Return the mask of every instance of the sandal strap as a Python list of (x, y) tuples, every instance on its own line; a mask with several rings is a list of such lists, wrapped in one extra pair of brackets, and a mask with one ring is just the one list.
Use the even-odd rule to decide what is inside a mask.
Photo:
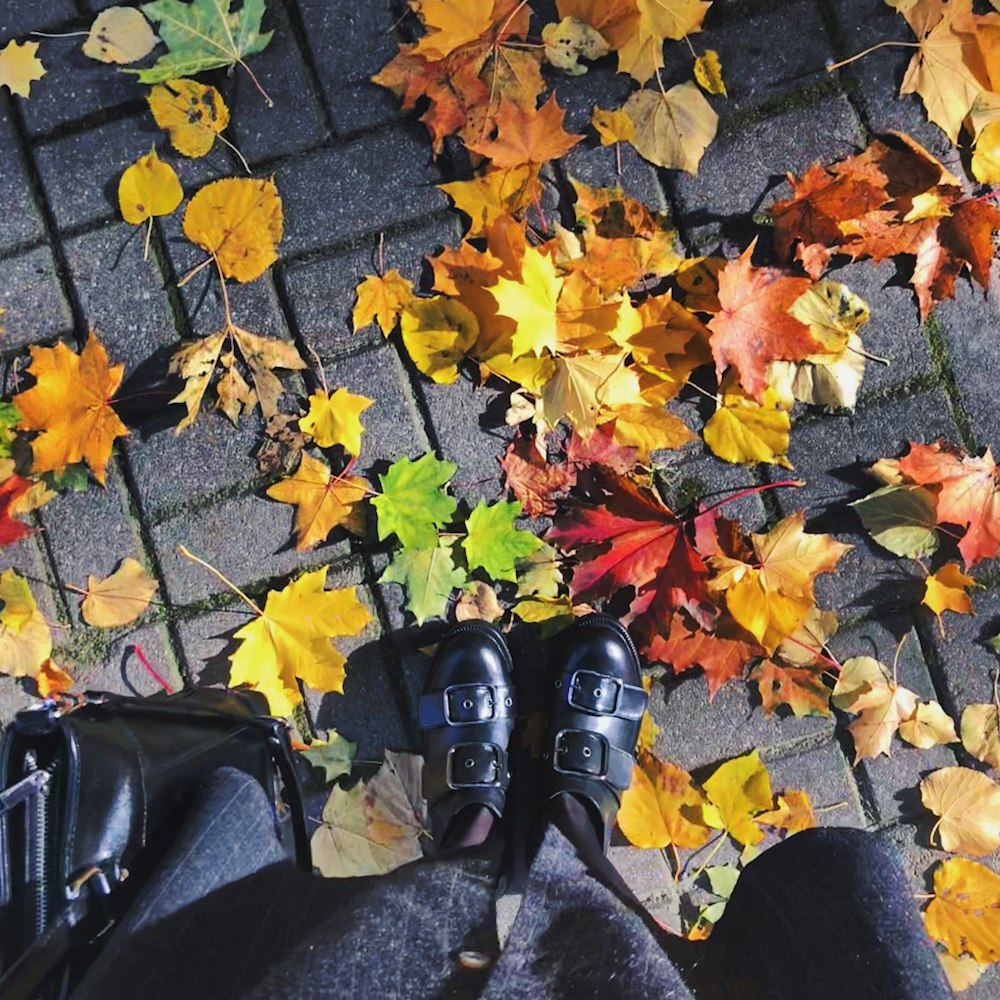
[(479, 684), (453, 685), (441, 691), (424, 693), (419, 700), (419, 725), (422, 730), (487, 723), (498, 719), (516, 718), (516, 707), (513, 689), (505, 685)]
[(575, 709), (596, 715), (604, 715), (632, 721), (641, 720), (648, 698), (646, 691), (641, 686), (629, 685), (619, 678), (588, 669), (577, 669), (572, 673), (567, 684), (566, 697), (569, 705)]
[(613, 745), (603, 733), (580, 729), (566, 728), (558, 731), (554, 737), (551, 756), (553, 770), (559, 774), (570, 775), (603, 782), (619, 792), (624, 791), (630, 783), (634, 759), (632, 754)]

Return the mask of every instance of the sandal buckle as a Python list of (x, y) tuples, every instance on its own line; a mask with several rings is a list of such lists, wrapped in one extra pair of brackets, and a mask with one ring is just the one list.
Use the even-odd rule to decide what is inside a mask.
[(504, 751), (494, 743), (475, 742), (457, 744), (449, 748), (445, 762), (446, 782), (449, 789), (459, 789), (473, 787), (493, 787), (500, 786), (506, 772)]
[(450, 726), (467, 725), (471, 723), (487, 722), (497, 718), (497, 696), (493, 686), (485, 684), (463, 684), (450, 686), (443, 691), (444, 711), (445, 723)]
[(609, 752), (608, 740), (603, 734), (577, 729), (562, 729), (555, 735), (552, 768), (560, 773), (604, 779), (608, 776)]
[(624, 685), (619, 678), (600, 674), (594, 671), (580, 669), (575, 671), (571, 677), (568, 693), (568, 702), (570, 706), (592, 714), (615, 715), (619, 709)]

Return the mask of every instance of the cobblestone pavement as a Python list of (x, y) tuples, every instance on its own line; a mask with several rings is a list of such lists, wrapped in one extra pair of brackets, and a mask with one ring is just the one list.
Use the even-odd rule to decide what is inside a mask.
[[(287, 219), (280, 260), (263, 279), (232, 291), (234, 316), (248, 329), (288, 338), (320, 355), (328, 382), (372, 397), (361, 468), (432, 449), (459, 464), (459, 495), (499, 497), (497, 463), (509, 431), (486, 413), (492, 394), (464, 380), (453, 386), (431, 385), (373, 328), (353, 336), (348, 325), (354, 285), (373, 268), (378, 234), (385, 234), (385, 263), (418, 280), (423, 255), (460, 239), (461, 222), (435, 184), (448, 176), (448, 160), (432, 162), (424, 129), (367, 79), (395, 53), (397, 9), (388, 0), (268, 0), (273, 42), (251, 65), (277, 105), (268, 111), (242, 72), (223, 84), (233, 111), (233, 138), (258, 174), (274, 174)], [(376, 622), (351, 645), (345, 693), (309, 699), (309, 724), (354, 738), (364, 759), (415, 745), (414, 700), (425, 666), (427, 636), (403, 623), (398, 587), (376, 583), (386, 557), (375, 544), (342, 540), (301, 555), (289, 544), (292, 510), (265, 499), (251, 452), (262, 427), (252, 418), (237, 428), (209, 411), (179, 437), (152, 415), (119, 447), (105, 488), (64, 495), (38, 513), (39, 532), (3, 553), (26, 576), (51, 620), (72, 623), (58, 638), (84, 686), (142, 692), (156, 688), (133, 654), (135, 646), (174, 684), (223, 681), (234, 629), (244, 619), (221, 584), (175, 552), (181, 542), (255, 595), (300, 569), (329, 563), (334, 582), (358, 584)], [(0, 102), (0, 304), (4, 309), (4, 393), (10, 393), (27, 344), (83, 340), (89, 327), (99, 331), (113, 360), (161, 359), (179, 339), (209, 330), (222, 313), (211, 281), (175, 287), (199, 253), (179, 236), (177, 216), (155, 225), (151, 263), (143, 263), (131, 229), (119, 219), (113, 192), (122, 169), (160, 138), (132, 79), (82, 57), (77, 41), (46, 42), (48, 74), (27, 99)], [(804, 415), (792, 433), (790, 457), (807, 487), (763, 504), (755, 496), (737, 505), (745, 529), (761, 531), (768, 517), (805, 505), (812, 530), (829, 530), (855, 546), (836, 575), (818, 581), (820, 604), (838, 609), (844, 624), (831, 646), (839, 657), (867, 653), (890, 661), (902, 637), (901, 680), (924, 697), (937, 697), (955, 719), (967, 703), (990, 700), (994, 657), (977, 641), (997, 628), (1000, 595), (986, 579), (975, 619), (949, 616), (945, 638), (915, 606), (899, 564), (863, 539), (843, 504), (865, 493), (864, 464), (901, 451), (906, 440), (945, 437), (971, 449), (1000, 443), (994, 381), (996, 302), (967, 283), (921, 328), (913, 298), (891, 266), (863, 263), (836, 273), (872, 305), (865, 346), (893, 363), (869, 366), (856, 415)], [(718, 134), (695, 177), (655, 169), (623, 147), (621, 182), (629, 192), (672, 214), (688, 250), (738, 252), (753, 237), (785, 171), (846, 155), (878, 130), (905, 129), (958, 172), (957, 155), (914, 98), (895, 97), (909, 51), (887, 48), (833, 76), (823, 66), (882, 39), (906, 39), (907, 27), (881, 0), (726, 0), (713, 5), (701, 43), (720, 52), (730, 92)], [(916, 750), (897, 742), (892, 756), (850, 767), (850, 741), (831, 719), (766, 719), (745, 685), (730, 684), (709, 705), (705, 681), (698, 676), (657, 690), (652, 708), (662, 728), (656, 752), (701, 774), (729, 756), (760, 748), (778, 786), (802, 786), (825, 811), (821, 821), (883, 830), (904, 851), (919, 890), (936, 853), (927, 848), (930, 823), (914, 789), (923, 774), (957, 760), (954, 748)], [(110, 634), (85, 628), (62, 586), (109, 572), (124, 555), (138, 556), (155, 573), (168, 604), (138, 628)], [(0, 6), (0, 42), (33, 30), (68, 31), (87, 27), (104, 0), (5, 0)], [(569, 129), (584, 129), (593, 104), (620, 102), (629, 85), (604, 66), (557, 82)], [(760, 475), (693, 452), (667, 459), (671, 479), (708, 491), (753, 485)], [(650, 905), (669, 908), (674, 894), (665, 858), (616, 846), (616, 859)], [(614, 152), (587, 140), (566, 156), (565, 171), (593, 184), (618, 184)], [(188, 192), (210, 179), (239, 172), (220, 146), (205, 159), (177, 164)], [(0, 685), (3, 719), (29, 699), (11, 681)], [(997, 966), (968, 996), (997, 995)], [(667, 86), (689, 75), (687, 58), (667, 70)]]

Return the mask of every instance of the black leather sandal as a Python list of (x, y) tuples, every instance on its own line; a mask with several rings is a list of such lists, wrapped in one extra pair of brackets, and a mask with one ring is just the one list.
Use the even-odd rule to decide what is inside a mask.
[(484, 805), (498, 817), (502, 816), (509, 782), (508, 746), (516, 715), (516, 699), (511, 677), (512, 660), (501, 631), (484, 621), (472, 620), (456, 625), (439, 644), (418, 706), (424, 753), (423, 788), (428, 807), (433, 842), (438, 845), (458, 811), (469, 805)]
[(622, 792), (628, 787), (635, 758), (634, 751), (648, 697), (641, 685), (640, 660), (635, 646), (625, 627), (616, 618), (594, 613), (578, 620), (565, 632), (543, 757), (548, 761), (547, 788), (549, 798), (568, 791), (592, 802), (603, 827), (603, 849), (606, 854)]

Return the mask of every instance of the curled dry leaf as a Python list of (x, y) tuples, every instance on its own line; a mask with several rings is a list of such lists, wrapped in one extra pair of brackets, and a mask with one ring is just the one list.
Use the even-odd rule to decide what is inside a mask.
[(495, 588), (483, 581), (473, 580), (464, 585), (455, 606), (455, 617), (457, 621), (480, 620), (495, 622), (504, 616), (504, 611)]
[(899, 736), (912, 745), (922, 749), (958, 741), (954, 723), (937, 701), (919, 704), (913, 716), (902, 723), (899, 728)]
[(1000, 961), (1000, 876), (982, 864), (958, 857), (944, 860), (935, 871), (933, 880), (934, 896), (924, 914), (924, 923), (930, 937), (944, 945), (950, 955), (957, 958), (964, 954), (971, 955), (977, 962), (990, 963)]
[(817, 825), (810, 797), (806, 791), (792, 789), (777, 796), (777, 808), (756, 815), (756, 822), (783, 831), (789, 835), (808, 829), (813, 828)]
[(38, 690), (39, 697), (46, 699), (69, 691), (75, 682), (73, 677), (50, 659), (47, 659), (40, 667), (34, 679)]
[(132, 623), (144, 612), (159, 584), (152, 579), (140, 563), (132, 558), (125, 558), (115, 572), (102, 580), (93, 574), (88, 577), (87, 592), (81, 603), (81, 613), (84, 621), (91, 625), (101, 627), (116, 627)]
[(94, 21), (82, 49), (84, 55), (101, 62), (113, 64), (129, 64), (145, 57), (157, 45), (157, 37), (139, 9), (127, 7), (111, 7), (102, 11)]
[(693, 70), (696, 81), (707, 93), (724, 97), (728, 95), (722, 72), (721, 61), (717, 51), (709, 49), (695, 59)]
[(945, 767), (934, 772), (920, 783), (921, 799), (926, 808), (939, 817), (931, 832), (932, 846), (937, 833), (943, 850), (982, 856), (991, 854), (1000, 847), (1000, 787), (987, 775), (966, 767)]
[(45, 617), (38, 608), (27, 582), (11, 568), (0, 573), (0, 671), (14, 677), (35, 677), (51, 656), (52, 648), (51, 633)]
[(966, 750), (976, 758), (988, 764), (996, 771), (1000, 771), (1000, 708), (995, 704), (981, 703), (967, 706), (963, 712), (960, 725), (962, 743)]
[(605, 55), (611, 50), (600, 33), (584, 21), (576, 17), (564, 17), (560, 22), (546, 24), (541, 33), (545, 49), (545, 58), (551, 65), (572, 75), (581, 75), (587, 72), (587, 67), (580, 64), (579, 59), (593, 60)]
[(112, 408), (111, 401), (122, 380), (124, 365), (109, 366), (106, 350), (92, 332), (79, 356), (61, 342), (53, 348), (31, 347), (31, 362), (27, 371), (36, 378), (36, 385), (14, 397), (14, 402), (22, 416), (18, 426), (19, 430), (40, 432), (31, 444), (33, 455), (32, 472), (62, 472), (70, 465), (84, 460), (101, 486), (105, 484), (105, 472), (114, 441), (129, 432)]
[(277, 258), (277, 245), (282, 236), (283, 222), (282, 205), (273, 180), (252, 178), (225, 178), (205, 185), (192, 197), (184, 214), (183, 230), (186, 237), (214, 257), (223, 276), (241, 282), (250, 282), (261, 276)]

